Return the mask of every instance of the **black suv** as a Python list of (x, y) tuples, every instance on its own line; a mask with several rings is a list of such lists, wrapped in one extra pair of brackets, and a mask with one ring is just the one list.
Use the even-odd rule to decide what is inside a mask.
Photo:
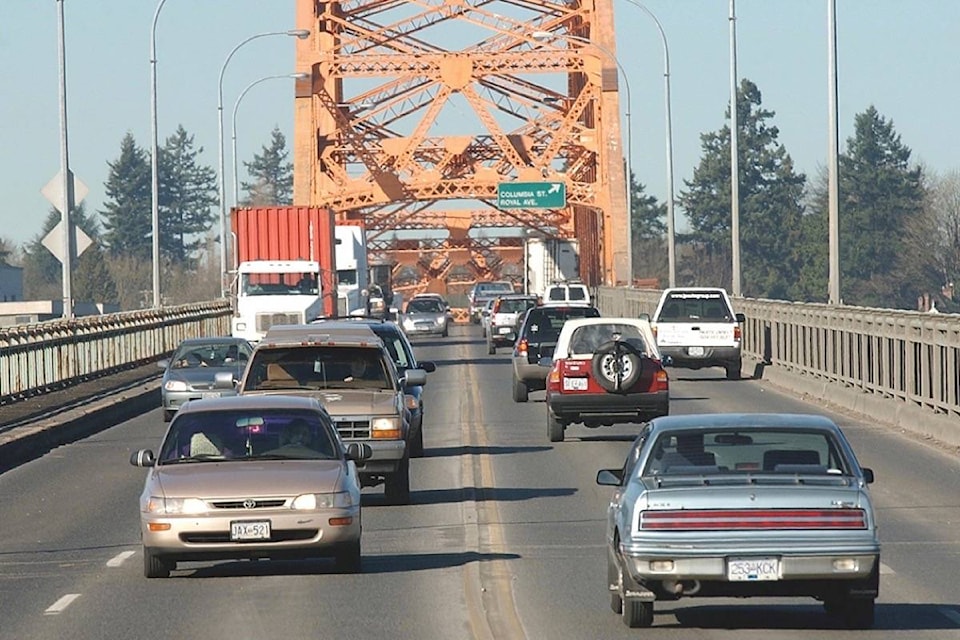
[(542, 390), (546, 389), (546, 379), (551, 367), (553, 353), (562, 327), (567, 319), (600, 317), (600, 312), (596, 307), (585, 305), (563, 305), (558, 304), (534, 307), (528, 310), (522, 321), (513, 350), (513, 399), (517, 402), (527, 402), (529, 391)]
[[(359, 316), (342, 316), (342, 317), (318, 319), (313, 323), (328, 324), (333, 323), (344, 326), (353, 326), (360, 324), (367, 326), (381, 339), (393, 359), (399, 374), (403, 375), (408, 369), (421, 369), (429, 373), (436, 371), (436, 364), (431, 361), (418, 361), (414, 355), (411, 343), (402, 329), (394, 322), (379, 318)], [(422, 385), (410, 385), (405, 388), (405, 405), (410, 414), (411, 435), (410, 440), (410, 457), (423, 457), (423, 415), (424, 409)]]

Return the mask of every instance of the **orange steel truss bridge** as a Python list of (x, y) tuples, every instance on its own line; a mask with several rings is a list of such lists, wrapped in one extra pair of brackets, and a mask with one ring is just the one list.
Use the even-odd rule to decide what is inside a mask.
[[(416, 0), (361, 0), (343, 1), (297, 0), (297, 28), (310, 30), (310, 38), (297, 42), (297, 69), (310, 75), (296, 84), (293, 155), (295, 203), (331, 208), (342, 219), (364, 222), (372, 264), (392, 264), (396, 290), (460, 292), (478, 279), (511, 279), (523, 285), (523, 241), (528, 236), (579, 238), (581, 279), (592, 285), (626, 283), (626, 192), (611, 0)], [(558, 208), (499, 208), (498, 189), (505, 183), (559, 183), (565, 185), (566, 201)]]

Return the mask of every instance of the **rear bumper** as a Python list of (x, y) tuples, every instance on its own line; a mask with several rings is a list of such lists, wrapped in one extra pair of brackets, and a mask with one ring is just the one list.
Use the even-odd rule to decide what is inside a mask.
[(533, 388), (544, 389), (546, 380), (550, 371), (550, 367), (542, 366), (538, 364), (530, 364), (526, 357), (514, 357), (513, 360), (514, 371), (517, 379), (526, 383), (529, 387)]
[(672, 360), (672, 367), (696, 369), (707, 367), (738, 365), (741, 361), (741, 346), (726, 346), (700, 347), (703, 351), (702, 355), (690, 355), (691, 346), (660, 346), (659, 349), (662, 356), (669, 356)]
[(491, 324), (487, 331), (488, 337), (491, 343), (498, 345), (511, 345), (516, 342), (517, 328), (512, 325), (506, 325), (500, 326)]
[(669, 411), (669, 391), (659, 391), (652, 393), (618, 394), (610, 393), (589, 393), (563, 394), (549, 391), (546, 398), (548, 409), (563, 422), (598, 421), (639, 421), (662, 415), (667, 415)]

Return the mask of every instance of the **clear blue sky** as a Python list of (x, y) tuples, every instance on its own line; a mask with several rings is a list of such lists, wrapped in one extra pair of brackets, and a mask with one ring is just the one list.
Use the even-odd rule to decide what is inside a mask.
[[(937, 173), (958, 170), (960, 79), (960, 0), (838, 0), (839, 120), (841, 147), (852, 132), (854, 116), (872, 104), (893, 123), (915, 159)], [(150, 147), (150, 29), (156, 0), (65, 0), (68, 117), (71, 169), (91, 189), (85, 201), (88, 212), (97, 212), (103, 205), (107, 163), (117, 158), (121, 139), (129, 130), (143, 149)], [(59, 170), (59, 111), (56, 1), (52, 0), (0, 0), (0, 236), (19, 244), (37, 237), (50, 207), (39, 191)], [(738, 75), (756, 82), (798, 170), (813, 178), (827, 160), (827, 0), (737, 0)], [(252, 34), (293, 29), (295, 0), (166, 0), (157, 28), (159, 133), (161, 142), (181, 123), (204, 150), (200, 161), (217, 169), (217, 78), (229, 50)], [(701, 155), (699, 134), (721, 128), (730, 90), (728, 0), (644, 0), (664, 27), (670, 49), (676, 192), (682, 191)], [(662, 44), (652, 20), (624, 0), (614, 0), (619, 57), (631, 87), (632, 168), (649, 192), (663, 201), (666, 189)], [(227, 185), (230, 194), (230, 125), (234, 101), (247, 84), (264, 76), (295, 72), (293, 39), (279, 36), (257, 39), (240, 49), (228, 66), (223, 86)], [(271, 129), (277, 124), (292, 144), (292, 79), (263, 82), (244, 97), (237, 119), (239, 158), (247, 161), (268, 142)]]

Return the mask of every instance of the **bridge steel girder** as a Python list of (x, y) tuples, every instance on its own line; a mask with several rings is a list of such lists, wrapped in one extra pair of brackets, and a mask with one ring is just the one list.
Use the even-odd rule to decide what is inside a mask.
[[(405, 2), (296, 0), (296, 28), (310, 30), (310, 37), (296, 42), (296, 70), (310, 75), (296, 84), (293, 151), (294, 203), (331, 208), (342, 218), (363, 220), (374, 259), (420, 271), (421, 285), (436, 290), (438, 280), (498, 277), (522, 267), (522, 237), (526, 234), (580, 239), (582, 278), (591, 285), (615, 285), (627, 282), (625, 146), (621, 135), (612, 0), (416, 0)], [(563, 209), (499, 210), (496, 203), (500, 182), (564, 182), (568, 199)]]

